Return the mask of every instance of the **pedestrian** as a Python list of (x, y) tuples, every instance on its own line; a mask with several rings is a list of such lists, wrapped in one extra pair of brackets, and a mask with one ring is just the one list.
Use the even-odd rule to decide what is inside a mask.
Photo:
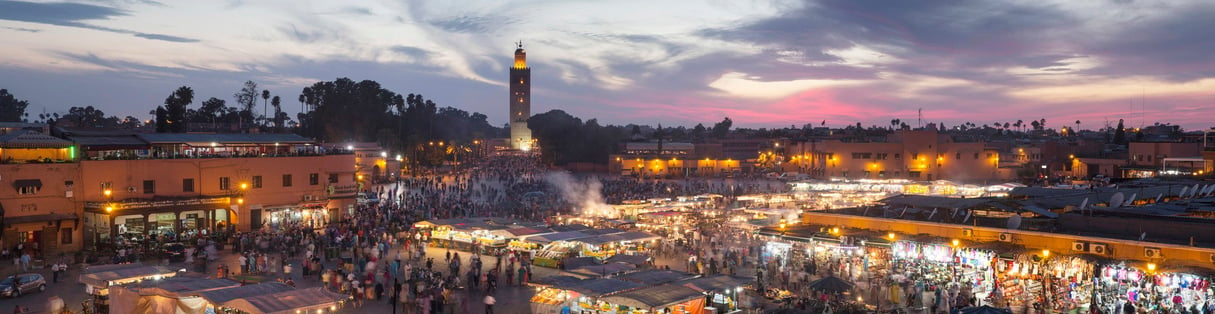
[(51, 268), (53, 275), (53, 283), (58, 283), (58, 281), (60, 273), (59, 265), (60, 264), (57, 263), (53, 264)]
[(496, 302), (496, 300), (492, 294), (487, 294), (485, 298), (484, 297), (484, 302), (486, 306), (486, 314), (494, 314), (493, 307)]

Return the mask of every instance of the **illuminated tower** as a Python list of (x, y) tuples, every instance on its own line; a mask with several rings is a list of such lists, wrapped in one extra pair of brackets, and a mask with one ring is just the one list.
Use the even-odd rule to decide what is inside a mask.
[(527, 121), (530, 117), (530, 69), (526, 63), (526, 54), (520, 41), (514, 53), (514, 63), (510, 70), (510, 111), (509, 116), (511, 148), (527, 151), (531, 148), (532, 134)]

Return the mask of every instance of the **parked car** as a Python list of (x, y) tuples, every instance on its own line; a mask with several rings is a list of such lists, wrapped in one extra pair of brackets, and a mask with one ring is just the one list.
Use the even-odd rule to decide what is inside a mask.
[(10, 276), (0, 282), (0, 295), (7, 297), (18, 297), (25, 293), (45, 291), (46, 287), (45, 279), (41, 274), (33, 273), (27, 273)]
[(181, 262), (186, 260), (185, 252), (185, 245), (181, 243), (167, 243), (162, 246), (161, 254), (162, 258), (166, 258), (171, 262)]

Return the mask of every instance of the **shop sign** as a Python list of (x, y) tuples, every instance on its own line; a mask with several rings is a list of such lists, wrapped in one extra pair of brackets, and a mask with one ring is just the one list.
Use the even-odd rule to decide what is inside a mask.
[(359, 188), (357, 184), (349, 184), (347, 185), (330, 185), (328, 188), (329, 195), (342, 195), (353, 194), (357, 192)]
[(171, 221), (176, 219), (176, 215), (172, 213), (160, 213), (155, 215), (157, 221)]
[[(138, 201), (116, 202), (113, 204), (117, 204), (123, 209), (134, 209), (159, 207), (186, 206), (210, 204), (226, 204), (229, 200), (225, 197), (217, 197), (213, 198), (202, 198), (179, 200), (157, 201)], [(99, 209), (104, 208), (108, 202), (87, 202), (85, 208)]]

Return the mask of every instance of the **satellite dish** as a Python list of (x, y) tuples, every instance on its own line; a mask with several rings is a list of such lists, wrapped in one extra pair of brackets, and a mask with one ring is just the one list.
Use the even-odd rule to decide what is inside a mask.
[(1179, 193), (1178, 194), (1178, 198), (1182, 198), (1186, 197), (1187, 191), (1188, 191), (1188, 187), (1183, 187)]
[(1022, 217), (1019, 215), (1014, 215), (1010, 217), (1009, 218), (1007, 222), (1007, 228), (1010, 229), (1019, 229), (1020, 226), (1022, 222)]
[(1107, 207), (1113, 208), (1120, 207), (1121, 207), (1124, 201), (1125, 201), (1125, 197), (1123, 193), (1121, 192), (1115, 192), (1111, 197)]
[(1079, 210), (1083, 210), (1086, 209), (1087, 205), (1088, 205), (1089, 199), (1086, 197), (1079, 206)]
[(1159, 193), (1155, 200), (1155, 203), (1159, 203), (1162, 199), (1163, 197), (1163, 193)]
[(1137, 195), (1137, 193), (1133, 193), (1130, 198), (1127, 199), (1123, 206), (1131, 206), (1136, 199)]

